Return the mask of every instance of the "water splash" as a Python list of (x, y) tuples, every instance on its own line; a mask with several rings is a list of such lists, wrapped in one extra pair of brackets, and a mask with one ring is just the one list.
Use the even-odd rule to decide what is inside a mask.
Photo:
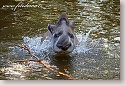
[(77, 46), (72, 53), (74, 54), (75, 52), (77, 54), (84, 53), (92, 49), (92, 48), (87, 47), (88, 42), (87, 42), (89, 38), (90, 40), (89, 36), (91, 31), (95, 30), (100, 26), (96, 26), (98, 27), (95, 27), (91, 29), (90, 29), (88, 33), (87, 32), (85, 36), (83, 32), (82, 32), (79, 34), (77, 34), (77, 39), (78, 37), (79, 42)]
[[(55, 54), (52, 50), (52, 46), (51, 48), (52, 44), (50, 40), (48, 40), (48, 36), (42, 43), (41, 40), (42, 37), (28, 38), (30, 37), (23, 37), (24, 41), (24, 45), (25, 43), (32, 53), (33, 52), (35, 54), (39, 54), (44, 57), (45, 57), (45, 54), (47, 58), (47, 54), (49, 56), (51, 54)], [(88, 33), (87, 32), (85, 36), (83, 32), (82, 32), (76, 35), (79, 41), (78, 46), (77, 44), (76, 49), (73, 49), (75, 50), (71, 53), (75, 53), (75, 52), (79, 54), (81, 52), (85, 53), (87, 51), (91, 49), (92, 48), (89, 48), (86, 46), (87, 42), (87, 40), (89, 37), (91, 31), (95, 30), (100, 26), (96, 26), (98, 27), (95, 27), (91, 29), (90, 29)]]
[(26, 45), (30, 50), (32, 52), (35, 54), (41, 54), (45, 52), (49, 52), (50, 49), (51, 51), (51, 46), (52, 44), (50, 40), (46, 40), (49, 38), (47, 37), (42, 43), (41, 40), (42, 37), (28, 38), (30, 37), (23, 37), (24, 41), (24, 45), (25, 43)]
[[(42, 43), (41, 40), (42, 37), (36, 37), (32, 38), (28, 37), (23, 37), (24, 42), (22, 43), (24, 44), (28, 47), (30, 51), (44, 61), (45, 63), (50, 64), (50, 60), (51, 62), (50, 58), (52, 55), (56, 55), (55, 54), (53, 51), (51, 45), (52, 47), (52, 43), (49, 39), (48, 41), (48, 36)], [(95, 27), (89, 30), (89, 32), (84, 35), (85, 33), (82, 32), (76, 35), (79, 41), (79, 42), (76, 47), (73, 51), (73, 52), (68, 55), (75, 57), (77, 56), (75, 55), (84, 55), (85, 53), (86, 52), (93, 49), (92, 45), (96, 45), (96, 43), (97, 41), (94, 42), (90, 37), (89, 39), (90, 32), (94, 30), (97, 30), (98, 26), (96, 27)], [(18, 70), (18, 71), (16, 70), (15, 72), (15, 68), (16, 68), (17, 68), (17, 66), (16, 67), (13, 65), (12, 66), (8, 68), (4, 68), (3, 71), (6, 72), (7, 75), (18, 75), (20, 79), (21, 76), (22, 78), (22, 74), (25, 74), (27, 70), (27, 68), (33, 68), (30, 70), (34, 69), (39, 68), (41, 67), (42, 69), (42, 65), (38, 65), (38, 63), (36, 66), (36, 62), (29, 62), (28, 64), (30, 65), (24, 65), (15, 63), (16, 65), (18, 65)], [(14, 55), (15, 57), (17, 56), (18, 58), (21, 57), (21, 59), (25, 59), (23, 58), (29, 56), (28, 58), (29, 59), (31, 58), (32, 59), (34, 58), (30, 57), (30, 55), (28, 55), (26, 50), (21, 49), (17, 47), (13, 48)], [(90, 40), (92, 41), (89, 41)], [(98, 41), (99, 42), (99, 39)], [(23, 76), (24, 78), (24, 75)]]

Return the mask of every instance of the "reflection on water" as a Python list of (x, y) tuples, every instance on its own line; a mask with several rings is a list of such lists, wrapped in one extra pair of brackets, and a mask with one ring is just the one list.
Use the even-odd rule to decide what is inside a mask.
[[(0, 61), (1, 59), (0, 66), (0, 79), (24, 80), (37, 79), (35, 80), (62, 79), (69, 79), (66, 77), (58, 74), (45, 68), (41, 65), (35, 62), (23, 63), (15, 63), (16, 60), (27, 59), (33, 59), (33, 57), (30, 57), (25, 50), (20, 49), (14, 46), (19, 44), (26, 43), (29, 39), (28, 45), (33, 53), (42, 59), (46, 63), (51, 65), (57, 68), (61, 71), (68, 74), (77, 79), (92, 80), (97, 80), (101, 79), (106, 80), (120, 80), (120, 2), (117, 0), (58, 0), (60, 1), (52, 0), (25, 0), (21, 3), (25, 4), (30, 3), (28, 4), (38, 5), (42, 7), (36, 8), (18, 8), (14, 11), (12, 8), (2, 7), (4, 5), (16, 5), (20, 3), (15, 0), (11, 0), (7, 2), (1, 2), (0, 9), (0, 48)], [(78, 37), (78, 38), (82, 40), (76, 49), (69, 55), (51, 55), (45, 45), (49, 42), (47, 40), (45, 44), (34, 46), (38, 43), (40, 43), (40, 37), (36, 37), (39, 35), (47, 31), (47, 25), (56, 23), (58, 17), (62, 12), (66, 12), (70, 21), (74, 20), (75, 24), (75, 31)], [(91, 29), (98, 26), (98, 28), (90, 32), (89, 36), (86, 35)], [(82, 37), (88, 37), (86, 41)]]

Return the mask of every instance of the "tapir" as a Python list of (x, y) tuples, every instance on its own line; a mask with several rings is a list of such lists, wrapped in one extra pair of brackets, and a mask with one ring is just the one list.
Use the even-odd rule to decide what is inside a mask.
[(52, 46), (51, 46), (53, 51), (56, 53), (70, 53), (74, 50), (76, 46), (78, 41), (76, 36), (74, 32), (74, 22), (69, 22), (68, 18), (66, 14), (67, 13), (62, 13), (59, 17), (59, 18), (56, 24), (52, 25), (53, 24), (48, 24), (48, 31), (44, 34), (42, 36), (42, 40), (41, 38), (42, 43), (47, 37), (49, 41), (50, 40), (51, 43), (52, 41)]

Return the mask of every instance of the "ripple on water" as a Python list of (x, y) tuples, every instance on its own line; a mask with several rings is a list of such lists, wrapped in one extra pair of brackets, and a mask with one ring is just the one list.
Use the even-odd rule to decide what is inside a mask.
[[(99, 27), (94, 27), (94, 28), (89, 30), (89, 32), (84, 35), (84, 33), (79, 33), (76, 35), (79, 40), (79, 42), (78, 44), (72, 53), (68, 54), (71, 56), (69, 57), (75, 57), (71, 59), (72, 64), (66, 64), (68, 65), (72, 65), (76, 72), (73, 72), (73, 75), (79, 79), (82, 79), (82, 77), (80, 75), (86, 76), (85, 77), (89, 77), (89, 74), (87, 71), (88, 71), (92, 73), (91, 75), (90, 77), (95, 77), (93, 74), (95, 72), (100, 78), (98, 71), (102, 69), (103, 68), (98, 67), (99, 64), (103, 65), (103, 63), (101, 63), (101, 57), (104, 57), (103, 51), (104, 52), (106, 53), (107, 49), (110, 46), (106, 46), (107, 42), (108, 42), (107, 39), (104, 38), (92, 39), (89, 37), (91, 31), (95, 30)], [(32, 72), (30, 77), (31, 77), (32, 80), (32, 76), (36, 76), (36, 78), (40, 79), (40, 78), (37, 74), (45, 74), (41, 78), (45, 79), (53, 79), (53, 78), (49, 76), (53, 74), (43, 68), (43, 66), (35, 62), (30, 62), (28, 63), (24, 63), (20, 64), (16, 63), (15, 64), (13, 63), (7, 68), (3, 68), (2, 71), (5, 72), (5, 75), (10, 75), (11, 77), (10, 76), (11, 80), (13, 76), (13, 79), (27, 79), (26, 76), (26, 74)], [(55, 55), (55, 54), (52, 50), (51, 44), (52, 46), (52, 44), (49, 39), (48, 41), (47, 39), (43, 41), (43, 44), (41, 41), (41, 37), (36, 37), (32, 38), (28, 37), (23, 37), (24, 43), (22, 44), (26, 44), (26, 45), (30, 50), (33, 53), (43, 60), (46, 64), (52, 64), (54, 68), (55, 67), (57, 68), (58, 66), (51, 63), (51, 57)], [(10, 48), (13, 50), (14, 53), (12, 54), (19, 59), (20, 56), (20, 59), (26, 59), (27, 56), (27, 59), (33, 59), (33, 57), (30, 57), (25, 50), (21, 49), (17, 47)], [(67, 73), (71, 73), (73, 71), (67, 70), (67, 67), (62, 69), (66, 69), (67, 71)], [(64, 62), (67, 62), (65, 59)], [(92, 72), (92, 71), (95, 71), (93, 73)], [(14, 77), (17, 76), (19, 77)], [(103, 71), (105, 70), (101, 70)], [(59, 77), (58, 75), (57, 77)], [(83, 79), (85, 78), (83, 77)], [(85, 72), (87, 73), (84, 73)]]

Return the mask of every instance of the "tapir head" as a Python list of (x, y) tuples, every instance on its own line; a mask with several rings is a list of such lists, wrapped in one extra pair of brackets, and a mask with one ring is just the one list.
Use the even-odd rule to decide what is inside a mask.
[(48, 25), (48, 28), (51, 33), (53, 37), (53, 48), (54, 52), (59, 53), (59, 52), (64, 53), (68, 53), (72, 52), (75, 46), (75, 38), (74, 29), (73, 22), (69, 22), (68, 19), (67, 15), (65, 14), (67, 13), (62, 13), (59, 18), (58, 22), (54, 25)]

